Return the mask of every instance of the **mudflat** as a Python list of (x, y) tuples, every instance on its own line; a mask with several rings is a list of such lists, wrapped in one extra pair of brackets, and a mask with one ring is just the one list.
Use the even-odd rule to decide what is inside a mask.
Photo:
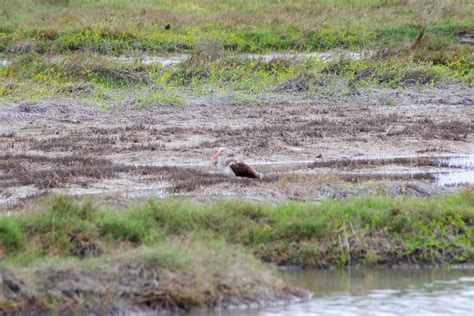
[[(119, 201), (148, 196), (190, 196), (197, 201), (226, 196), (240, 196), (253, 201), (276, 202), (290, 199), (305, 200), (319, 200), (326, 197), (342, 197), (376, 192), (389, 194), (430, 195), (454, 191), (456, 183), (437, 183), (438, 175), (459, 171), (464, 167), (447, 164), (445, 160), (474, 154), (474, 105), (471, 90), (456, 86), (412, 90), (383, 90), (347, 96), (304, 98), (297, 94), (273, 93), (262, 95), (268, 105), (244, 105), (234, 102), (231, 94), (209, 98), (190, 98), (187, 105), (164, 105), (138, 109), (130, 105), (114, 106), (107, 112), (73, 99), (59, 99), (5, 104), (0, 109), (1, 130), (0, 139), (0, 205), (7, 210), (30, 198), (51, 193), (74, 195), (104, 194)], [(264, 181), (234, 180), (221, 176), (209, 161), (213, 151), (222, 146), (228, 147), (235, 156), (246, 161), (264, 174)], [(387, 97), (394, 101), (394, 105), (385, 105)]]

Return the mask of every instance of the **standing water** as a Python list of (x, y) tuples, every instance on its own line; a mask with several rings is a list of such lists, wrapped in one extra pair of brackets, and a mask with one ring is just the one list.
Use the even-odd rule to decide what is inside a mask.
[(286, 272), (282, 275), (291, 285), (307, 289), (314, 293), (312, 299), (306, 302), (265, 308), (260, 310), (251, 310), (225, 311), (210, 313), (199, 313), (199, 315), (250, 315), (254, 316), (299, 315), (473, 315), (474, 309), (474, 265), (449, 269), (413, 268), (406, 268), (390, 269), (386, 268), (366, 269), (348, 271), (340, 270), (330, 270), (326, 271), (310, 270)]
[(474, 156), (467, 156), (463, 157), (454, 157), (447, 159), (441, 161), (441, 163), (449, 167), (454, 168), (459, 168), (459, 170), (450, 172), (441, 173), (437, 175), (436, 181), (438, 185), (449, 186), (472, 185), (474, 184)]

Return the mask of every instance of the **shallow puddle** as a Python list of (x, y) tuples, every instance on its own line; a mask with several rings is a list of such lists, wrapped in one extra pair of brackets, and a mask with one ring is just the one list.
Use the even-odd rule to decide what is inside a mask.
[(443, 165), (450, 167), (454, 167), (466, 169), (474, 169), (474, 156), (462, 156), (460, 157), (449, 157), (445, 159), (441, 159), (440, 163)]
[(470, 185), (474, 184), (474, 170), (464, 170), (466, 171), (457, 172), (453, 172), (441, 173), (436, 176), (436, 182), (438, 185), (445, 186), (453, 186)]
[(336, 173), (339, 178), (347, 181), (358, 182), (370, 180), (380, 180), (384, 179), (395, 180), (427, 180), (441, 186), (457, 186), (474, 184), (474, 156), (454, 156), (450, 157), (403, 157), (376, 159), (341, 159), (316, 161), (306, 166), (308, 169), (323, 170), (329, 170)]
[(335, 61), (340, 59), (357, 60), (373, 56), (374, 52), (370, 51), (362, 52), (340, 51), (334, 51), (332, 52), (321, 52), (299, 53), (282, 53), (278, 52), (263, 54), (244, 54), (237, 56), (243, 59), (250, 59), (261, 60), (267, 62), (278, 60), (294, 60), (315, 59), (321, 62), (328, 62)]
[(169, 197), (169, 194), (166, 189), (159, 189), (161, 190), (153, 189), (140, 189), (142, 190), (137, 190), (129, 191), (122, 193), (121, 196), (128, 199), (153, 198), (151, 197), (164, 198)]
[(6, 67), (10, 65), (11, 65), (11, 61), (10, 60), (0, 59), (0, 67)]
[(136, 62), (146, 64), (158, 64), (164, 67), (176, 65), (184, 62), (190, 59), (192, 55), (186, 54), (177, 54), (175, 55), (168, 55), (164, 56), (160, 55), (153, 55), (131, 56), (121, 56), (117, 58), (113, 58), (112, 60), (116, 60), (122, 62)]
[[(291, 53), (289, 52), (275, 52), (263, 54), (241, 54), (229, 56), (229, 58), (236, 58), (246, 60), (260, 60), (266, 62), (270, 62), (278, 60), (297, 60), (314, 59), (323, 62), (330, 62), (342, 59), (353, 60), (360, 60), (364, 58), (368, 58), (374, 55), (373, 51), (354, 52), (348, 51), (330, 51), (328, 52)], [(128, 63), (158, 64), (164, 67), (172, 66), (180, 64), (190, 59), (192, 55), (188, 54), (168, 54), (164, 55), (124, 55), (117, 57), (109, 57), (111, 61), (116, 61)], [(62, 55), (48, 57), (47, 60), (52, 63), (61, 63), (64, 59)], [(11, 60), (4, 59), (0, 59), (0, 67), (6, 67), (12, 64)]]
[[(300, 53), (278, 52), (263, 54), (242, 54), (230, 56), (228, 57), (246, 60), (260, 60), (265, 62), (269, 62), (277, 60), (294, 60), (315, 59), (321, 62), (329, 62), (341, 59), (358, 60), (372, 56), (375, 53), (370, 51), (364, 52), (338, 51), (331, 52), (322, 52)], [(131, 56), (121, 56), (117, 58), (111, 58), (121, 62), (137, 62), (145, 64), (159, 64), (165, 67), (180, 64), (190, 59), (192, 55), (186, 54), (176, 54), (172, 55), (153, 55)]]
[(447, 186), (474, 185), (474, 156), (467, 156), (465, 157), (454, 157), (443, 160), (442, 159), (442, 163), (450, 167), (455, 168), (459, 168), (463, 170), (445, 172), (441, 172), (436, 175), (436, 182), (438, 185)]

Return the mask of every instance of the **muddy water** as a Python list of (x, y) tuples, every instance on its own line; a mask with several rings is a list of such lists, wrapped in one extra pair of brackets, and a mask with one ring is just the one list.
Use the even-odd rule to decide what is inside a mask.
[(449, 269), (413, 268), (402, 268), (392, 269), (384, 268), (343, 271), (339, 270), (325, 271), (309, 270), (283, 273), (284, 277), (291, 285), (305, 288), (313, 292), (313, 298), (307, 302), (250, 310), (228, 311), (217, 313), (196, 313), (196, 315), (307, 315), (473, 315), (474, 289), (474, 265)]

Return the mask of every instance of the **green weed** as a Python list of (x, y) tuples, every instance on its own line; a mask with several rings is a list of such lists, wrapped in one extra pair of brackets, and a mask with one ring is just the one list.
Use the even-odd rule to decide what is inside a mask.
[(0, 257), (2, 257), (1, 255), (4, 251), (8, 253), (16, 252), (21, 250), (25, 243), (24, 236), (17, 222), (10, 218), (0, 218)]
[(395, 100), (391, 98), (385, 98), (384, 100), (384, 104), (387, 106), (391, 107), (395, 105)]
[(139, 107), (144, 108), (155, 105), (169, 104), (170, 105), (179, 105), (186, 106), (187, 102), (182, 98), (176, 95), (171, 92), (163, 91), (157, 91), (149, 93), (142, 96), (138, 97)]

